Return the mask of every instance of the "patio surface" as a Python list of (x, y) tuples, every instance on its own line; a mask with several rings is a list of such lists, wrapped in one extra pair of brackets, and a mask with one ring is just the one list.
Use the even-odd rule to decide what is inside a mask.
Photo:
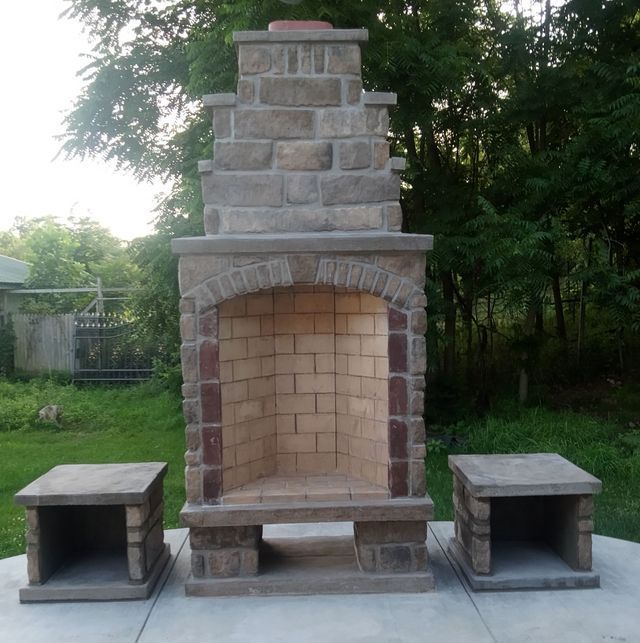
[[(19, 604), (18, 588), (26, 583), (26, 561), (23, 555), (0, 561), (0, 640), (19, 643), (60, 641), (73, 642), (237, 641), (344, 642), (429, 641), (434, 643), (535, 642), (551, 643), (640, 642), (640, 544), (599, 536), (593, 539), (593, 566), (601, 577), (601, 589), (472, 593), (460, 579), (446, 556), (446, 544), (452, 533), (452, 523), (431, 522), (428, 540), (437, 591), (423, 594), (217, 598), (186, 598), (183, 585), (189, 571), (189, 549), (186, 529), (165, 532), (174, 557), (150, 600), (144, 601), (105, 603)], [(265, 526), (265, 537), (341, 535), (353, 533), (351, 523)]]

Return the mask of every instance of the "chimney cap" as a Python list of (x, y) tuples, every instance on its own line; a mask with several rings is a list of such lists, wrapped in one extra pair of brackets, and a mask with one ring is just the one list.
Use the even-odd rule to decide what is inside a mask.
[(276, 31), (285, 31), (308, 30), (318, 30), (333, 29), (333, 25), (331, 23), (323, 21), (308, 21), (286, 20), (279, 20), (270, 22), (267, 30), (271, 32)]

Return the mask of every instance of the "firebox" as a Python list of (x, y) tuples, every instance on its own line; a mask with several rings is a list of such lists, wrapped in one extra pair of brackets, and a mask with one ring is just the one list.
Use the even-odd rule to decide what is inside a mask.
[(426, 550), (426, 523), (434, 508), (425, 490), (424, 375), (426, 367), (425, 252), (432, 247), (431, 236), (401, 233), (400, 176), (405, 160), (390, 156), (388, 109), (397, 102), (394, 94), (362, 91), (361, 46), (368, 38), (366, 30), (312, 29), (308, 23), (278, 23), (272, 31), (234, 33), (239, 65), (238, 93), (204, 96), (204, 103), (213, 118), (214, 159), (200, 162), (204, 203), (205, 237), (174, 239), (173, 249), (179, 256), (184, 413), (187, 425), (186, 479), (187, 503), (180, 516), (191, 532), (192, 574), (186, 590), (195, 594), (275, 591), (261, 571), (262, 525), (270, 523), (340, 521), (355, 522), (351, 586), (364, 591), (431, 589)]

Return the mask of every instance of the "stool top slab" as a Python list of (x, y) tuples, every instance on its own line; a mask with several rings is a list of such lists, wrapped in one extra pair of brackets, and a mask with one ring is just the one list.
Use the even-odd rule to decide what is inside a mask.
[(28, 506), (78, 505), (125, 505), (142, 504), (148, 498), (156, 483), (160, 483), (169, 468), (166, 462), (145, 462), (141, 463), (107, 464), (78, 464), (57, 466), (25, 487), (14, 496), (16, 504)]
[(559, 455), (550, 453), (535, 454), (460, 455), (451, 455), (448, 459), (449, 468), (471, 494), (477, 498), (490, 497), (542, 496), (557, 495), (588, 495), (599, 493), (603, 487), (601, 481)]

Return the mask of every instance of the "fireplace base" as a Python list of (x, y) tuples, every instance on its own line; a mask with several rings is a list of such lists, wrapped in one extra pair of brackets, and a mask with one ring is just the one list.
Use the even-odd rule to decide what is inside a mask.
[[(433, 577), (429, 569), (426, 543), (426, 524), (433, 516), (433, 503), (428, 496), (424, 498), (382, 498), (366, 500), (307, 500), (226, 505), (185, 505), (181, 514), (182, 524), (190, 528), (192, 574), (186, 582), (186, 595), (212, 596), (254, 594), (288, 594), (422, 592), (434, 589)], [(354, 538), (339, 539), (290, 539), (274, 542), (262, 540), (262, 526), (270, 524), (337, 522), (354, 522)]]
[(262, 543), (260, 549), (261, 570), (259, 575), (250, 577), (214, 578), (196, 578), (191, 574), (185, 583), (186, 595), (191, 596), (292, 595), (398, 593), (420, 593), (434, 590), (435, 586), (432, 571), (399, 574), (395, 573), (383, 573), (371, 574), (360, 571), (357, 565), (352, 538), (347, 537), (305, 538), (297, 539), (291, 538), (270, 540)]

